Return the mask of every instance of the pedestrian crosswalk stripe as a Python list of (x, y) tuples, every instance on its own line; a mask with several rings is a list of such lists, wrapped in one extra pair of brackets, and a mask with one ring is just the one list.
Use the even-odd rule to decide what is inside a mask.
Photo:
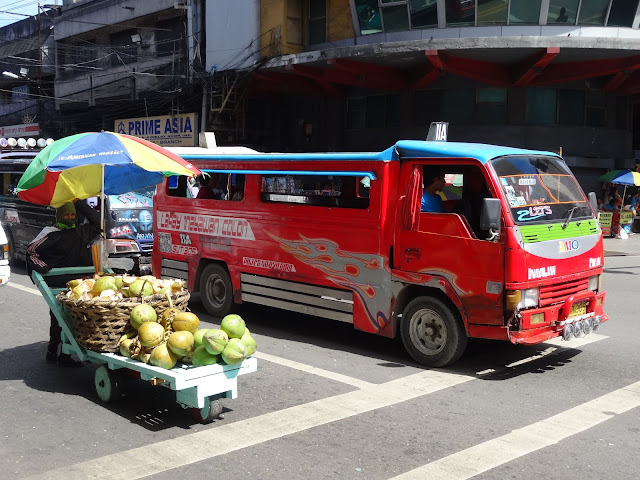
[(7, 286), (11, 287), (30, 293), (38, 295), (41, 295), (40, 291), (35, 288), (26, 287), (15, 283), (8, 283)]
[(31, 480), (87, 480), (135, 480), (211, 458), (344, 419), (426, 395), (470, 381), (473, 377), (431, 370), (425, 371), (381, 384), (326, 398), (195, 433), (167, 440), (80, 463), (66, 466), (27, 478)]
[(640, 406), (640, 381), (612, 392), (543, 420), (445, 457), (395, 477), (389, 480), (464, 480), (468, 479), (538, 450), (555, 444), (571, 436), (584, 431), (632, 409)]

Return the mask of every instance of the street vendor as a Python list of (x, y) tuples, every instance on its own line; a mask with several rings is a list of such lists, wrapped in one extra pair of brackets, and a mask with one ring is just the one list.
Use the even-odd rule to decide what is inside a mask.
[[(91, 244), (101, 233), (99, 213), (91, 208), (83, 200), (73, 203), (69, 202), (56, 209), (56, 222), (54, 226), (45, 227), (29, 245), (26, 256), (28, 273), (34, 270), (40, 273), (45, 273), (54, 268), (84, 266), (92, 266)], [(82, 363), (61, 352), (61, 329), (54, 314), (50, 310), (50, 338), (45, 359), (47, 363), (56, 363), (60, 366), (81, 366)], [(49, 285), (54, 288), (64, 287), (69, 278), (62, 276), (48, 278)], [(83, 221), (78, 221), (77, 213), (83, 216)]]

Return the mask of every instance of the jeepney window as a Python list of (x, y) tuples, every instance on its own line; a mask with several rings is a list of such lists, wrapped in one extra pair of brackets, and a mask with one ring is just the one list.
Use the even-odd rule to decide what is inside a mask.
[(213, 172), (208, 172), (198, 177), (192, 178), (173, 176), (168, 178), (168, 196), (196, 199), (240, 201), (244, 199), (245, 174)]
[(324, 174), (292, 175), (283, 175), (263, 175), (262, 179), (261, 196), (262, 201), (279, 203), (300, 204), (315, 206), (366, 209), (369, 205), (370, 178), (366, 176), (354, 175), (328, 175)]

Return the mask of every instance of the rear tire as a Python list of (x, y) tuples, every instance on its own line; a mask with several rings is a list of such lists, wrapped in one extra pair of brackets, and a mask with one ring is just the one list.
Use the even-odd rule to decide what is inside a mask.
[(401, 326), (401, 337), (406, 350), (415, 361), (429, 367), (442, 367), (452, 364), (460, 358), (466, 348), (468, 340), (464, 326), (457, 312), (453, 312), (449, 306), (439, 299), (432, 297), (420, 297), (411, 301), (403, 311)]
[(226, 270), (218, 264), (209, 264), (202, 273), (200, 280), (200, 293), (203, 305), (210, 315), (218, 317), (224, 317), (230, 312), (233, 298), (233, 287), (229, 276)]

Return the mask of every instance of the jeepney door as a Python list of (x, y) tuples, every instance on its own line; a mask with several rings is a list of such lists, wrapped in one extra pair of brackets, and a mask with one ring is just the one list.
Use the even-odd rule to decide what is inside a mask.
[(406, 275), (407, 280), (415, 278), (417, 282), (443, 289), (449, 296), (456, 294), (462, 303), (470, 323), (503, 325), (504, 245), (501, 240), (495, 241), (486, 240), (488, 232), (479, 231), (479, 216), (483, 198), (493, 196), (481, 167), (473, 164), (446, 164), (438, 166), (446, 172), (442, 206), (445, 213), (421, 212), (422, 192), (422, 173), (425, 168), (431, 168), (435, 164), (422, 161), (403, 165), (404, 170), (400, 177), (401, 200), (398, 204), (394, 267), (407, 273), (420, 275)]

